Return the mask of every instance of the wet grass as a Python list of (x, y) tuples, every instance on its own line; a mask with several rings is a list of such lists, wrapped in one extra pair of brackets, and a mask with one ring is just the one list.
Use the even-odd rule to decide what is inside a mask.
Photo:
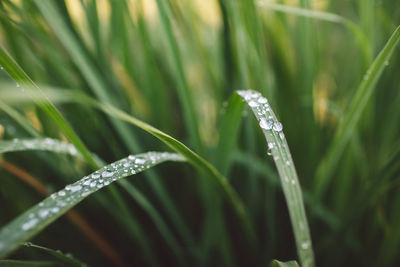
[[(123, 265), (152, 266), (258, 266), (270, 263), (274, 266), (295, 266), (294, 259), (302, 266), (328, 266), (396, 266), (400, 264), (399, 194), (400, 100), (397, 72), (400, 66), (398, 49), (400, 6), (392, 1), (300, 1), (296, 6), (290, 1), (142, 1), (5, 1), (0, 2), (0, 142), (0, 238), (1, 264), (51, 265), (69, 262), (98, 266)], [(147, 151), (171, 151), (183, 157), (187, 163), (166, 163), (102, 188), (76, 206), (78, 198), (60, 208), (49, 195), (68, 199), (67, 193), (85, 177), (106, 165), (133, 154), (147, 155)], [(58, 209), (48, 220), (39, 222), (39, 202)], [(34, 247), (22, 246), (27, 239), (35, 242)], [(256, 91), (241, 91), (246, 101), (234, 92), (251, 88)], [(248, 115), (253, 110), (257, 121)]]

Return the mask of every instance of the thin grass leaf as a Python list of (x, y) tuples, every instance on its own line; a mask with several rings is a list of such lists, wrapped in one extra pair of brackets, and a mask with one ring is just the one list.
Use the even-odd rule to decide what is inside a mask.
[(340, 158), (346, 146), (356, 130), (359, 121), (374, 91), (375, 86), (378, 80), (381, 76), (384, 69), (389, 63), (389, 61), (400, 39), (400, 26), (396, 28), (396, 29), (367, 71), (350, 104), (347, 112), (337, 129), (333, 140), (319, 166), (316, 173), (314, 192), (317, 198), (320, 198), (325, 192)]
[(65, 254), (63, 253), (59, 250), (55, 250), (48, 248), (42, 246), (36, 245), (30, 242), (26, 242), (24, 245), (25, 247), (32, 248), (42, 251), (57, 258), (69, 266), (79, 266), (83, 267), (88, 266), (88, 265), (75, 258), (70, 254)]
[[(43, 139), (15, 139), (11, 141), (0, 141), (0, 153), (23, 151), (48, 151), (58, 153), (65, 153), (77, 157), (81, 157), (81, 156), (73, 145), (54, 139), (47, 138)], [(180, 252), (178, 242), (168, 227), (159, 213), (151, 203), (141, 192), (128, 182), (124, 180), (118, 180), (117, 183), (119, 183), (123, 189), (127, 191), (131, 196), (139, 205), (152, 219), (154, 223), (166, 241), (169, 247), (174, 252), (178, 259), (183, 260), (183, 256)], [(104, 166), (106, 164), (94, 154), (96, 161), (100, 166)], [(135, 230), (135, 232), (138, 238), (142, 235)], [(135, 228), (140, 229), (139, 224)]]
[(270, 264), (269, 266), (272, 267), (299, 267), (298, 263), (295, 261), (290, 261), (284, 262), (276, 260), (273, 260)]
[(56, 108), (43, 93), (41, 90), (26, 74), (17, 64), (6, 52), (1, 46), (0, 49), (0, 64), (9, 75), (16, 81), (18, 85), (26, 89), (27, 94), (32, 95), (40, 95), (43, 101), (36, 104), (43, 109), (53, 120), (65, 135), (75, 146), (80, 152), (89, 164), (95, 169), (99, 168), (98, 167), (89, 151), (85, 146), (80, 139), (73, 130), (68, 124), (61, 114)]
[(36, 138), (34, 139), (14, 139), (10, 141), (0, 141), (0, 153), (32, 150), (33, 151), (39, 150), (50, 151), (60, 153), (66, 153), (74, 156), (79, 154), (74, 145), (61, 141), (54, 139), (48, 138), (40, 139)]
[[(247, 230), (254, 235), (250, 221), (242, 202), (235, 191), (224, 176), (221, 175), (216, 168), (203, 158), (179, 141), (167, 134), (144, 122), (130, 115), (119, 109), (107, 104), (101, 103), (84, 94), (66, 91), (60, 91), (56, 92), (54, 91), (50, 96), (59, 96), (56, 98), (66, 101), (84, 104), (87, 106), (91, 106), (100, 110), (111, 116), (115, 117), (138, 127), (156, 137), (176, 152), (182, 155), (191, 164), (197, 169), (208, 177), (213, 178), (221, 187), (226, 194), (234, 209), (244, 224)], [(21, 96), (21, 101), (26, 101), (26, 96)]]
[(32, 261), (14, 260), (0, 260), (0, 266), (9, 267), (62, 267), (66, 265), (60, 264), (58, 262), (50, 261)]
[(299, 16), (316, 19), (333, 23), (341, 24), (348, 28), (354, 35), (362, 52), (365, 61), (368, 65), (371, 61), (371, 47), (367, 38), (362, 29), (356, 24), (350, 20), (339, 15), (332, 13), (320, 11), (311, 10), (303, 8), (296, 7), (273, 3), (268, 3), (263, 0), (259, 1), (259, 6), (268, 9), (289, 14), (293, 14)]
[(244, 106), (243, 102), (238, 95), (233, 94), (230, 99), (220, 123), (219, 140), (215, 153), (215, 164), (216, 168), (220, 170), (223, 175), (227, 175), (232, 159), (233, 152), (235, 148), (237, 142), (238, 130), (240, 126), (241, 119), (242, 113)]
[(63, 189), (53, 194), (28, 210), (19, 216), (7, 225), (0, 229), (0, 258), (3, 258), (23, 243), (38, 233), (63, 214), (88, 196), (94, 193), (103, 187), (109, 185), (115, 181), (131, 175), (139, 173), (154, 166), (166, 161), (185, 161), (179, 154), (163, 152), (147, 152), (147, 153), (129, 156), (106, 166), (84, 177), (80, 180), (72, 184), (68, 185)]
[(259, 92), (251, 90), (237, 92), (248, 104), (256, 117), (268, 143), (268, 152), (272, 155), (278, 171), (289, 212), (299, 257), (302, 266), (314, 266), (314, 258), (310, 233), (306, 216), (301, 189), (289, 148), (282, 130), (283, 126), (277, 119), (270, 107), (267, 100)]

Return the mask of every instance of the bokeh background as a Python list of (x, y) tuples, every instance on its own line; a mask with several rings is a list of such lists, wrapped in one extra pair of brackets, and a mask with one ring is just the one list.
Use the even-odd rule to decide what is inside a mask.
[[(117, 187), (118, 194), (129, 208), (130, 220), (111, 201), (104, 207), (92, 196), (74, 209), (117, 253), (122, 262), (138, 266), (267, 266), (272, 259), (295, 260), (297, 256), (287, 209), (273, 161), (267, 154), (267, 146), (255, 119), (245, 110), (240, 128), (231, 133), (238, 136), (234, 151), (226, 155), (217, 152), (220, 143), (221, 123), (229, 98), (236, 90), (252, 88), (266, 96), (283, 125), (304, 194), (317, 266), (400, 266), (400, 81), (400, 53), (397, 47), (370, 96), (365, 97), (365, 108), (350, 110), (358, 89), (368, 69), (400, 22), (400, 2), (388, 0), (302, 0), (298, 1), (208, 0), (119, 0), (17, 1), (1, 0), (0, 5), (0, 44), (51, 99), (89, 149), (107, 162), (112, 162), (133, 153), (169, 150), (161, 142), (139, 129), (108, 116), (84, 103), (72, 103), (65, 94), (84, 94), (123, 110), (180, 140), (218, 168), (229, 180), (244, 202), (257, 234), (257, 241), (249, 241), (227, 202), (215, 213), (203, 177), (187, 164), (168, 163), (142, 174), (127, 179), (154, 205), (176, 240), (181, 256), (176, 255), (160, 233), (153, 220), (125, 191)], [(90, 173), (90, 167), (80, 159), (45, 152), (4, 153), (0, 169), (0, 225), (4, 225), (50, 193)], [(29, 138), (34, 131), (43, 136), (66, 140), (52, 120), (25, 95), (23, 89), (4, 71), (0, 71), (0, 139)], [(71, 253), (77, 258), (94, 266), (110, 266), (116, 263), (69, 218), (64, 216), (33, 239), (34, 243)], [(334, 138), (343, 120), (350, 112), (360, 112), (359, 120), (353, 121), (351, 133), (338, 145)], [(17, 259), (36, 260), (47, 259), (43, 252), (23, 247), (10, 257)], [(7, 163), (28, 174), (46, 190), (41, 192), (9, 169)], [(219, 166), (219, 156), (228, 158), (228, 167)], [(131, 234), (132, 219), (142, 234)], [(320, 167), (330, 159), (331, 168)], [(105, 189), (96, 194), (107, 196)]]

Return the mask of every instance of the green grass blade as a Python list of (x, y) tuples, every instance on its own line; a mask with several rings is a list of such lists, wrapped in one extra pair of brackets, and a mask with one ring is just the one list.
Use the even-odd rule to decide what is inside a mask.
[(230, 99), (220, 123), (219, 140), (215, 153), (215, 166), (223, 175), (227, 175), (231, 161), (232, 157), (237, 141), (238, 130), (240, 126), (241, 119), (242, 113), (244, 107), (244, 103), (236, 93)]
[(161, 24), (167, 38), (168, 44), (169, 54), (171, 54), (175, 64), (173, 64), (175, 74), (177, 79), (178, 85), (177, 87), (180, 100), (183, 109), (183, 113), (186, 127), (190, 136), (191, 140), (195, 149), (202, 151), (202, 143), (200, 139), (199, 131), (198, 126), (198, 120), (194, 104), (192, 99), (182, 63), (177, 42), (175, 37), (173, 33), (170, 19), (172, 16), (168, 5), (168, 1), (156, 0), (162, 23)]
[(42, 251), (57, 258), (63, 262), (64, 263), (69, 265), (67, 266), (82, 266), (80, 267), (88, 266), (88, 265), (75, 258), (70, 254), (65, 254), (63, 253), (59, 250), (55, 250), (45, 247), (33, 244), (33, 243), (28, 242), (24, 244), (25, 247), (32, 248)]
[(368, 65), (371, 61), (371, 47), (367, 37), (359, 26), (350, 20), (339, 15), (332, 13), (320, 11), (311, 10), (297, 7), (265, 2), (261, 1), (259, 6), (272, 10), (285, 13), (324, 21), (341, 24), (348, 28), (354, 35), (362, 52), (365, 61)]
[(320, 198), (325, 192), (338, 162), (345, 148), (354, 132), (356, 131), (357, 125), (374, 90), (376, 84), (386, 66), (388, 65), (392, 55), (400, 39), (400, 25), (394, 32), (367, 71), (350, 104), (347, 112), (337, 129), (333, 140), (319, 166), (316, 173), (315, 186), (315, 190), (314, 192), (317, 198)]
[(14, 260), (0, 260), (0, 266), (9, 267), (55, 267), (53, 266), (57, 267), (58, 266), (60, 267), (64, 265), (62, 265), (56, 262), (52, 261), (32, 261)]
[(98, 170), (76, 182), (53, 194), (28, 210), (19, 216), (7, 225), (0, 229), (0, 258), (3, 258), (18, 247), (21, 243), (30, 239), (59, 217), (88, 196), (94, 193), (103, 187), (123, 178), (143, 171), (161, 163), (167, 161), (182, 161), (184, 160), (180, 155), (171, 153), (161, 152), (149, 152), (127, 157), (106, 166)]
[[(0, 141), (0, 153), (23, 151), (48, 151), (58, 153), (64, 153), (73, 156), (81, 157), (81, 156), (73, 145), (55, 139), (47, 138), (42, 139), (15, 139), (11, 141)], [(177, 240), (171, 232), (161, 216), (151, 203), (141, 192), (128, 182), (124, 180), (119, 180), (116, 182), (121, 185), (123, 189), (127, 191), (131, 196), (139, 205), (151, 218), (173, 252), (174, 252), (178, 259), (182, 259), (182, 256), (179, 250), (179, 246)], [(96, 161), (100, 166), (105, 166), (104, 162), (95, 155)], [(135, 231), (138, 238), (142, 235), (136, 231)], [(129, 215), (129, 210), (125, 212)], [(136, 226), (137, 229), (140, 226)]]
[(295, 261), (282, 262), (277, 260), (273, 260), (270, 264), (270, 267), (299, 267), (298, 263)]
[(267, 100), (258, 92), (251, 90), (237, 92), (245, 100), (252, 110), (256, 117), (264, 134), (268, 144), (268, 148), (273, 157), (276, 166), (278, 171), (288, 208), (296, 243), (298, 253), (302, 266), (314, 266), (314, 258), (310, 233), (306, 216), (301, 189), (289, 148), (282, 130), (282, 125), (277, 119), (270, 107)]
[(0, 141), (0, 153), (33, 150), (32, 151), (38, 150), (42, 150), (55, 152), (60, 153), (65, 153), (77, 156), (78, 152), (74, 145), (54, 139), (48, 138), (40, 139), (36, 138), (34, 139), (14, 139), (10, 141)]
[(73, 130), (68, 124), (61, 114), (45, 95), (43, 93), (39, 87), (35, 84), (17, 64), (5, 51), (1, 46), (0, 48), (0, 64), (4, 69), (22, 88), (26, 89), (27, 94), (32, 95), (37, 94), (41, 96), (44, 102), (37, 103), (53, 120), (65, 135), (75, 146), (80, 152), (86, 160), (92, 167), (96, 169), (98, 167), (88, 150)]
[[(63, 101), (79, 103), (99, 109), (109, 115), (136, 126), (153, 135), (172, 149), (186, 158), (188, 162), (201, 172), (205, 174), (206, 176), (214, 179), (221, 187), (226, 194), (229, 200), (233, 206), (239, 217), (247, 228), (247, 230), (252, 231), (252, 227), (242, 202), (235, 191), (229, 183), (226, 178), (223, 177), (217, 169), (206, 160), (191, 150), (182, 143), (169, 135), (142, 121), (130, 115), (119, 109), (107, 104), (101, 103), (86, 95), (80, 93), (58, 90), (57, 92), (53, 91), (49, 95)], [(27, 100), (26, 96), (22, 95), (19, 99), (22, 102)], [(21, 103), (17, 101), (13, 103)], [(37, 101), (41, 101), (38, 98)]]

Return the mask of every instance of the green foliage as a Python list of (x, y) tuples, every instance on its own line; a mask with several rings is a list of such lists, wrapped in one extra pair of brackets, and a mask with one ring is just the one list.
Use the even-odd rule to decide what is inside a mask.
[[(398, 3), (389, 0), (321, 1), (180, 0), (176, 1), (43, 0), (25, 1), (0, 1), (0, 232), (0, 244), (7, 244), (0, 266), (62, 266), (64, 262), (40, 249), (21, 247), (22, 242), (29, 239), (45, 248), (57, 248), (92, 266), (266, 266), (314, 265), (321, 266), (398, 266), (400, 245), (399, 213), (400, 103), (398, 70), (400, 66), (398, 46), (400, 13)], [(145, 151), (163, 151), (167, 149), (189, 164), (164, 164), (137, 175), (141, 179), (121, 179), (97, 192), (77, 205), (81, 198), (74, 198), (46, 221), (35, 222), (33, 229), (21, 230), (43, 199), (65, 187), (80, 182), (75, 180), (131, 154), (151, 155)], [(67, 217), (55, 219), (72, 206), (87, 222), (87, 229), (79, 232)], [(282, 122), (285, 132), (268, 130), (269, 120)], [(94, 231), (104, 242), (90, 241), (86, 235)], [(249, 118), (246, 100), (258, 121)], [(43, 203), (58, 207), (51, 198), (46, 198)], [(248, 98), (244, 101), (236, 93), (239, 89)], [(261, 125), (267, 144), (259, 130)], [(21, 231), (8, 231), (14, 226)]]

